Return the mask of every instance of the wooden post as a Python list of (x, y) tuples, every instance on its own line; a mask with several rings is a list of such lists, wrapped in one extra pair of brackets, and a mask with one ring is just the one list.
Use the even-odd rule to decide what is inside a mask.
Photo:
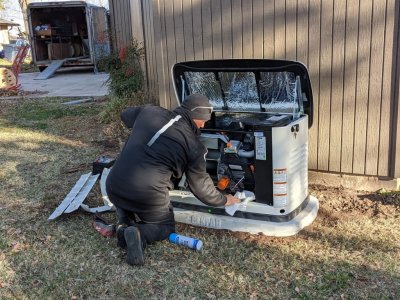
[(27, 8), (29, 3), (33, 1), (29, 0), (18, 0), (21, 10), (23, 17), (24, 24), (26, 36), (29, 37), (29, 27), (27, 13)]
[(113, 51), (117, 51), (117, 36), (115, 24), (115, 16), (116, 12), (114, 7), (115, 3), (115, 0), (110, 0), (109, 2), (110, 20), (110, 29), (111, 35), (112, 49)]
[[(144, 47), (146, 53), (148, 51), (146, 48), (143, 21), (143, 8), (141, 0), (130, 0), (130, 12), (131, 26), (132, 38), (136, 40), (140, 45)], [(146, 54), (141, 62), (141, 68), (142, 68), (145, 80), (145, 85), (148, 89), (148, 84), (149, 82), (147, 66), (146, 60), (147, 54)]]
[[(396, 74), (394, 90), (394, 94), (393, 113), (394, 111), (393, 120), (393, 144), (392, 151), (393, 173), (393, 178), (400, 178), (400, 102), (400, 73), (399, 75), (400, 67), (400, 53), (399, 49), (400, 37), (400, 31), (397, 25), (395, 28), (395, 33), (396, 41), (394, 46), (395, 56), (397, 61), (395, 65), (396, 70), (395, 70), (394, 74)], [(396, 11), (395, 24), (398, 24), (400, 17), (400, 6), (399, 2), (396, 2)]]

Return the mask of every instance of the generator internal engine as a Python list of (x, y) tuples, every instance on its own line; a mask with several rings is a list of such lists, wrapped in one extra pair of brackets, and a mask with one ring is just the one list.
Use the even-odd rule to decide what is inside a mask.
[[(209, 149), (209, 155), (207, 155), (208, 166), (207, 170), (210, 174), (214, 175), (214, 179), (217, 181), (217, 185), (220, 190), (225, 190), (230, 193), (233, 193), (240, 190), (248, 190), (253, 191), (255, 187), (254, 170), (254, 137), (250, 134), (243, 134), (241, 139), (230, 139), (229, 135), (221, 134), (222, 138), (218, 138), (219, 133), (214, 135), (216, 136), (207, 138), (217, 138), (219, 141), (219, 149)], [(209, 157), (211, 158), (209, 162)]]
[(226, 145), (221, 154), (217, 169), (218, 179), (218, 186), (220, 189), (224, 189), (223, 183), (225, 178), (229, 180), (228, 190), (231, 194), (239, 190), (254, 190), (255, 185), (254, 174), (254, 138), (250, 134), (246, 134), (242, 141), (234, 140), (230, 140)]
[[(201, 138), (208, 151), (206, 157), (207, 171), (220, 191), (233, 194), (239, 191), (247, 190), (255, 193), (257, 202), (264, 203), (275, 207), (287, 208), (289, 198), (306, 197), (307, 147), (306, 141), (307, 135), (307, 118), (302, 118), (294, 122), (290, 114), (216, 112), (213, 117), (202, 131)], [(297, 189), (302, 192), (289, 194), (293, 189)]]

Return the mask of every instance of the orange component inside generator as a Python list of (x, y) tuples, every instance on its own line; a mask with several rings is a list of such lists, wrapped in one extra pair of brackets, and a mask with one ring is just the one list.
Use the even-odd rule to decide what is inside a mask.
[(217, 187), (221, 190), (225, 190), (228, 186), (230, 182), (229, 178), (224, 176), (223, 177), (222, 176), (218, 182)]

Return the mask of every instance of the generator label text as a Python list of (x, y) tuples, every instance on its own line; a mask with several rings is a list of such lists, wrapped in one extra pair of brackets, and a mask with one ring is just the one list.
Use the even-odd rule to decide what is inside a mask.
[(259, 160), (266, 160), (266, 138), (263, 136), (255, 136), (256, 159)]

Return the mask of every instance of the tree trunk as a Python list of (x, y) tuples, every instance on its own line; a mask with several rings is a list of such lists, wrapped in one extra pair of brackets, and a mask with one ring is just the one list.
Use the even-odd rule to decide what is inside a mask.
[(26, 38), (27, 37), (29, 37), (29, 30), (30, 30), (28, 22), (27, 11), (27, 7), (31, 0), (18, 0), (18, 2), (20, 6), (23, 16), (25, 31)]

